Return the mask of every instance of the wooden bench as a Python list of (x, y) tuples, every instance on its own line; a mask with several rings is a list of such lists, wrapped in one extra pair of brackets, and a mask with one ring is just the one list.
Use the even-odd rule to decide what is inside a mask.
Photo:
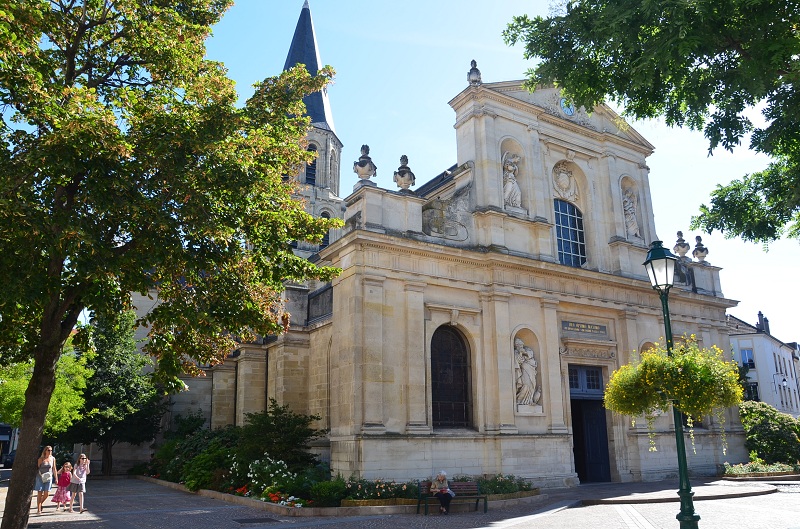
[[(451, 503), (462, 500), (475, 501), (475, 510), (478, 511), (480, 499), (483, 499), (483, 513), (488, 512), (488, 498), (486, 494), (481, 494), (478, 483), (473, 481), (464, 482), (462, 481), (449, 481), (449, 488), (456, 494), (452, 499)], [(428, 516), (428, 505), (432, 502), (439, 506), (439, 499), (430, 493), (431, 481), (419, 481), (419, 495), (416, 514), (420, 514), (420, 506), (424, 503), (424, 513)]]

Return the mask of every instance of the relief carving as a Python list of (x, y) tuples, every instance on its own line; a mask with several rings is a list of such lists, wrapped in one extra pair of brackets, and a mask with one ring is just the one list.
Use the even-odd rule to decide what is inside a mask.
[(555, 192), (560, 198), (573, 203), (577, 202), (579, 197), (577, 183), (571, 171), (565, 162), (559, 162), (553, 169), (553, 183)]

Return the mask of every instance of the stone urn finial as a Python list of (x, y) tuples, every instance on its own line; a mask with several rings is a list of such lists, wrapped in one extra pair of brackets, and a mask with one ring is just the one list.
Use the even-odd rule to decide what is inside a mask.
[(376, 175), (377, 171), (377, 167), (372, 161), (369, 155), (370, 150), (367, 144), (361, 146), (361, 155), (358, 160), (359, 161), (354, 162), (353, 171), (357, 174), (359, 178), (368, 183), (371, 177)]
[(696, 244), (695, 248), (692, 253), (693, 257), (697, 259), (698, 262), (702, 263), (706, 263), (705, 259), (709, 252), (707, 248), (703, 245), (701, 236), (696, 236)]
[(400, 165), (397, 171), (394, 172), (394, 181), (401, 189), (401, 190), (410, 192), (409, 187), (415, 185), (415, 176), (408, 166), (408, 158), (406, 155), (402, 155), (400, 159)]
[(682, 260), (687, 260), (686, 254), (691, 247), (689, 243), (686, 243), (683, 238), (683, 234), (680, 230), (677, 233), (677, 240), (673, 250), (678, 256)]
[(468, 73), (468, 81), (471, 86), (477, 86), (482, 84), (481, 77), (481, 73), (477, 66), (477, 62), (473, 59), (471, 62), (471, 68)]

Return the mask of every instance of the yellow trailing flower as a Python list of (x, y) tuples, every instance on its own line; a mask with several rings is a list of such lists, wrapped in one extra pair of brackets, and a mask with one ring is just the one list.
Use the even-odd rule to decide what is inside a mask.
[(631, 416), (653, 416), (657, 410), (668, 411), (671, 404), (690, 417), (698, 419), (716, 409), (731, 407), (742, 402), (743, 390), (738, 381), (738, 369), (735, 361), (726, 361), (720, 347), (700, 348), (693, 334), (674, 346), (671, 357), (667, 355), (666, 346), (659, 344), (642, 354), (640, 360), (622, 366), (612, 374), (604, 394), (605, 407), (618, 413)]

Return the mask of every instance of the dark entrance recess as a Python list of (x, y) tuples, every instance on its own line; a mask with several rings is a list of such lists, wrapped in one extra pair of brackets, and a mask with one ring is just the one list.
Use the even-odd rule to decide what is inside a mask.
[(602, 403), (603, 391), (602, 369), (598, 367), (578, 366), (569, 366), (569, 378), (575, 465), (576, 471), (581, 482), (610, 482), (610, 463), (608, 449), (608, 439), (606, 419), (606, 411)]
[(434, 428), (461, 428), (470, 427), (471, 423), (470, 384), (469, 369), (469, 354), (464, 340), (456, 329), (450, 326), (442, 326), (435, 331), (431, 343), (432, 410), (432, 422)]

